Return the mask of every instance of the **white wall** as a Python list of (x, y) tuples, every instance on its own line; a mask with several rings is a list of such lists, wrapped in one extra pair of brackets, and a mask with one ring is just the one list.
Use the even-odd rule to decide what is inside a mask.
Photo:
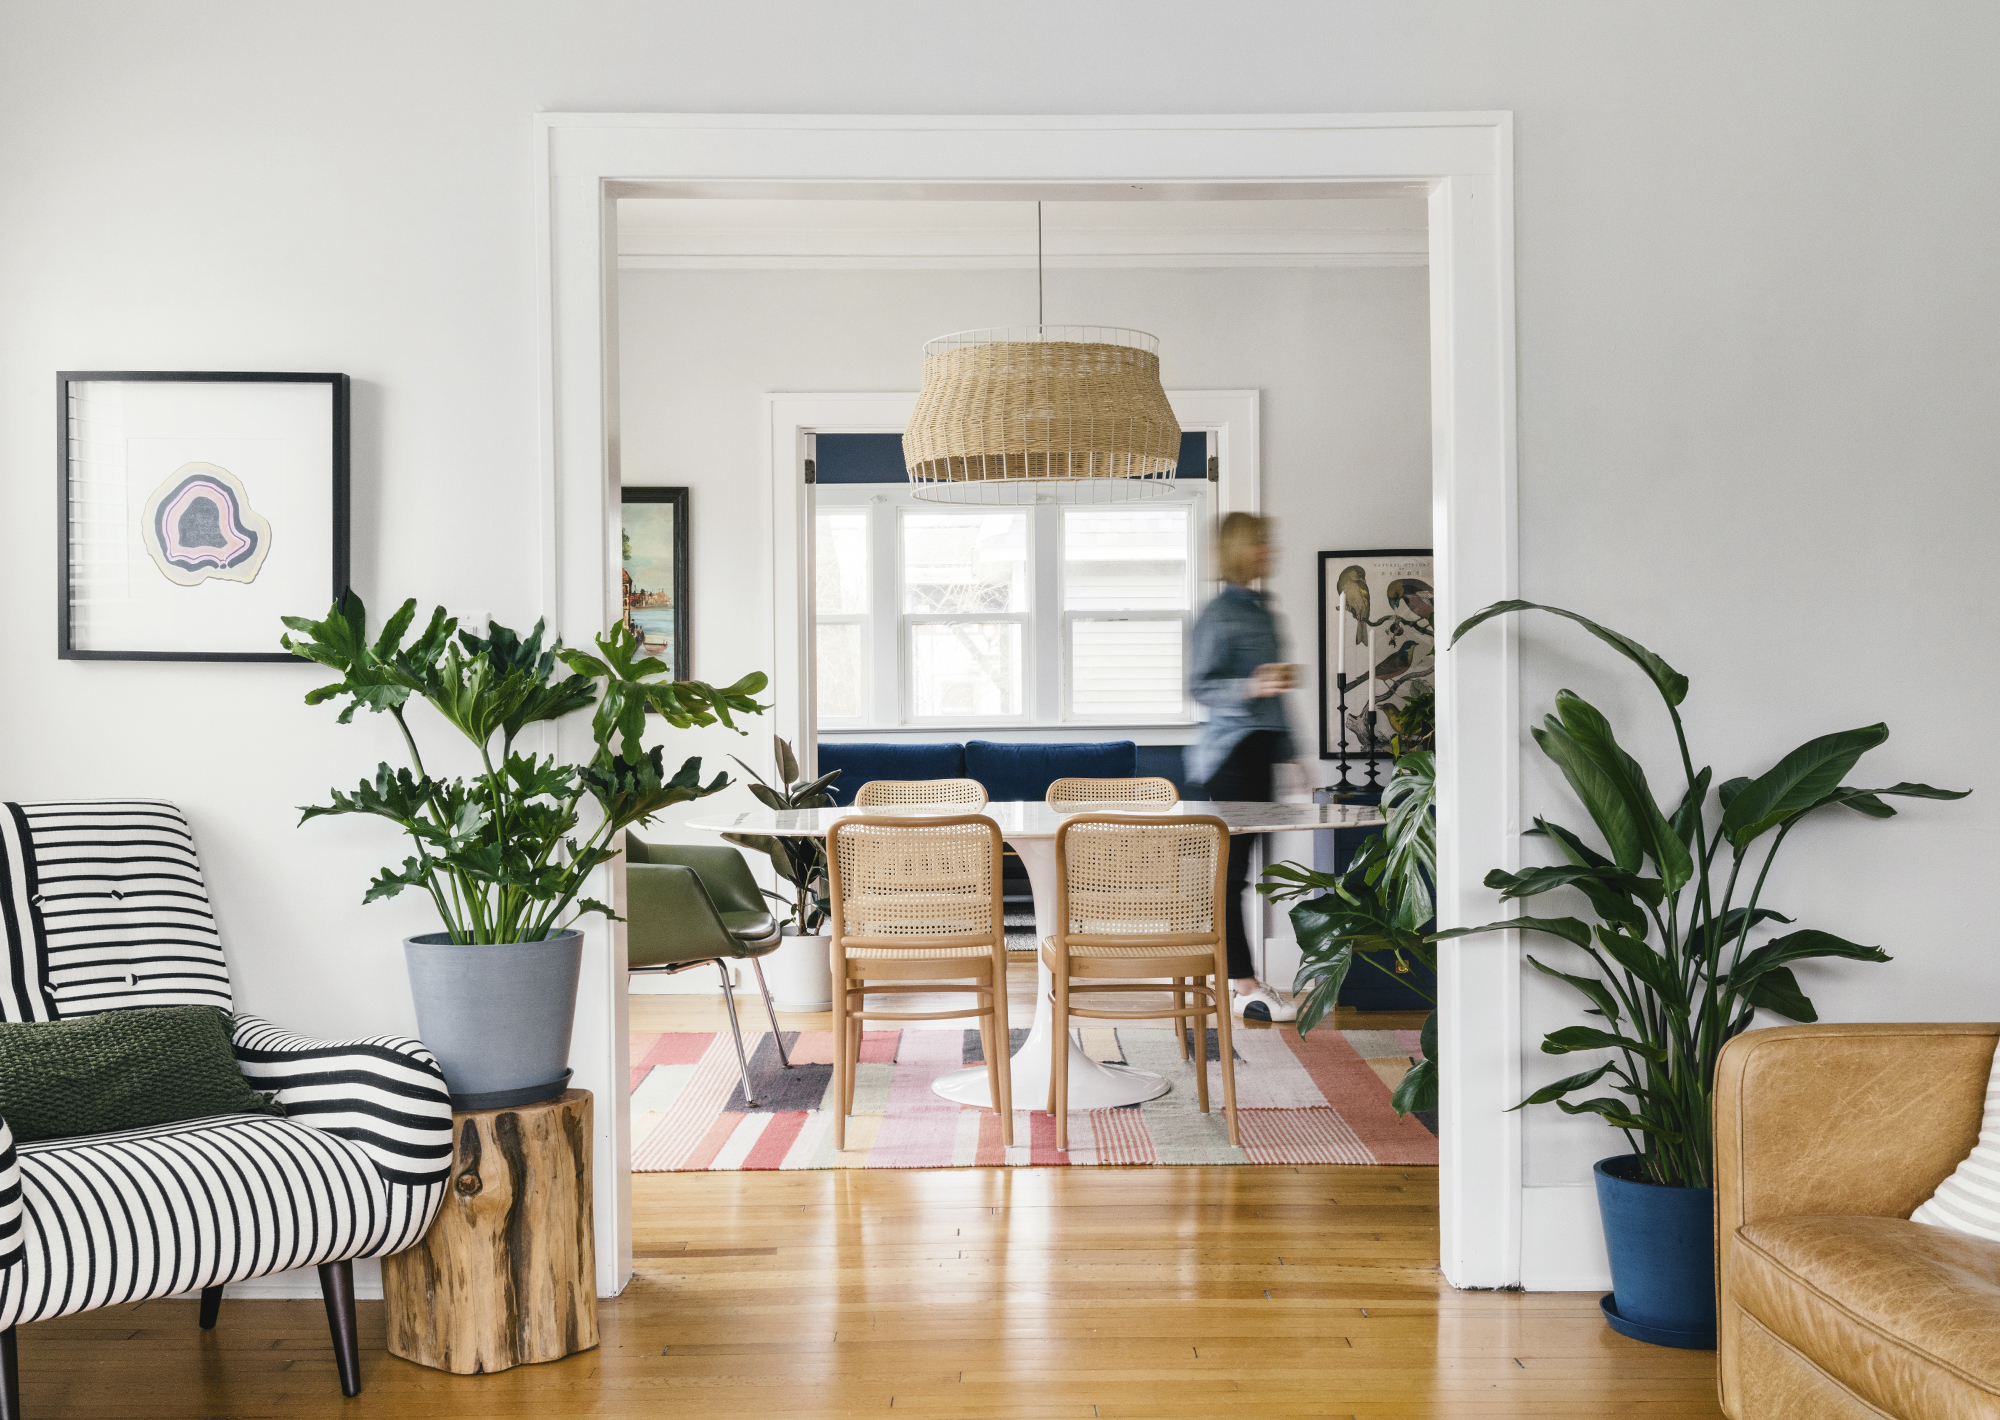
[[(1773, 895), (1817, 924), (1890, 947), (1898, 962), (1813, 976), (1830, 1018), (1992, 1017), (2000, 978), (1976, 891), (2000, 848), (1999, 603), (1988, 587), (2000, 368), (2000, 198), (1991, 182), (2000, 10), (1851, 0), (1608, 8), (1585, 0), (1075, 4), (1038, 0), (981, 9), (871, 0), (846, 5), (354, 0), (339, 13), (239, 0), (80, 2), (0, 13), (0, 617), (0, 792), (10, 797), (154, 791), (188, 805), (206, 853), (245, 1004), (305, 1030), (375, 1030), (411, 1024), (396, 939), (424, 922), (416, 907), (359, 907), (361, 885), (386, 845), (363, 825), (292, 826), (293, 810), (395, 751), (380, 723), (343, 730), (299, 704), (310, 670), (55, 663), (50, 378), (57, 368), (336, 369), (356, 377), (356, 583), (375, 603), (414, 593), (521, 619), (535, 614), (536, 333), (528, 113), (553, 110), (1026, 112), (1514, 110), (1517, 130), (1521, 584), (1525, 595), (1587, 610), (1652, 644), (1694, 678), (1689, 730), (1720, 770), (1754, 769), (1817, 731), (1889, 718), (1897, 733), (1868, 773), (1979, 786), (1978, 797), (1888, 823), (1833, 822), (1799, 833)], [(1528, 1126), (1528, 1281), (1596, 1283), (1598, 1260), (1564, 1250), (1605, 1132), (1541, 1111)], [(1590, 643), (1538, 624), (1524, 643), (1523, 704), (1536, 713), (1566, 683), (1626, 716), (1651, 707)], [(1571, 1008), (1530, 981), (1525, 998), (1531, 1037)], [(1567, 812), (1561, 786), (1530, 763), (1525, 806)]]

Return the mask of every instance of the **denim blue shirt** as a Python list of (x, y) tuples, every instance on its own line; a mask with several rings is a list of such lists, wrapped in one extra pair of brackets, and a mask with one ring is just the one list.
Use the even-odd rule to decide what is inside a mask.
[(1257, 698), (1248, 695), (1250, 677), (1258, 665), (1283, 661), (1281, 636), (1277, 620), (1266, 604), (1266, 595), (1235, 584), (1228, 584), (1201, 612), (1194, 626), (1189, 686), (1190, 696), (1210, 712), (1185, 756), (1184, 770), (1190, 785), (1204, 783), (1247, 735), (1260, 730), (1275, 731), (1281, 737), (1274, 758), (1289, 759), (1294, 753), (1282, 695)]

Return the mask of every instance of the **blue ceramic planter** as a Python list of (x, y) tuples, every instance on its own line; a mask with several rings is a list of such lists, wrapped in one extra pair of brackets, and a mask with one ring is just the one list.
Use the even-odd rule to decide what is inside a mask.
[(1648, 1343), (1685, 1349), (1716, 1348), (1716, 1301), (1714, 1263), (1713, 1189), (1672, 1188), (1636, 1181), (1640, 1161), (1637, 1154), (1601, 1159), (1593, 1169), (1615, 1290), (1600, 1302), (1609, 1325), (1620, 1333)]

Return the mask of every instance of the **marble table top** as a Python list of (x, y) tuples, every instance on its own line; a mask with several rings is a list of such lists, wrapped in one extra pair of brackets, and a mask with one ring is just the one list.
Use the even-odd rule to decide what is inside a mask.
[[(1054, 838), (1058, 826), (1069, 817), (1087, 813), (1122, 813), (1149, 815), (1211, 815), (1222, 818), (1232, 834), (1301, 831), (1380, 826), (1387, 820), (1375, 806), (1302, 803), (1181, 801), (1176, 803), (1080, 802), (1053, 807), (1041, 801), (1004, 801), (988, 803), (980, 812), (996, 822), (1004, 840)], [(928, 818), (956, 816), (970, 811), (964, 806), (896, 806), (794, 810), (754, 809), (732, 814), (701, 814), (687, 821), (688, 828), (778, 836), (823, 836), (832, 823), (849, 818)]]

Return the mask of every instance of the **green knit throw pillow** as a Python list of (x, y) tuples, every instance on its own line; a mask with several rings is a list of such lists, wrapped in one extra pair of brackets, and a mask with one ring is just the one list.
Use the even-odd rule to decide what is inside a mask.
[(187, 1005), (113, 1011), (72, 1021), (0, 1025), (0, 1113), (19, 1142), (83, 1136), (233, 1113), (284, 1113), (274, 1095), (251, 1090), (231, 1049), (230, 1017), (217, 1006)]

